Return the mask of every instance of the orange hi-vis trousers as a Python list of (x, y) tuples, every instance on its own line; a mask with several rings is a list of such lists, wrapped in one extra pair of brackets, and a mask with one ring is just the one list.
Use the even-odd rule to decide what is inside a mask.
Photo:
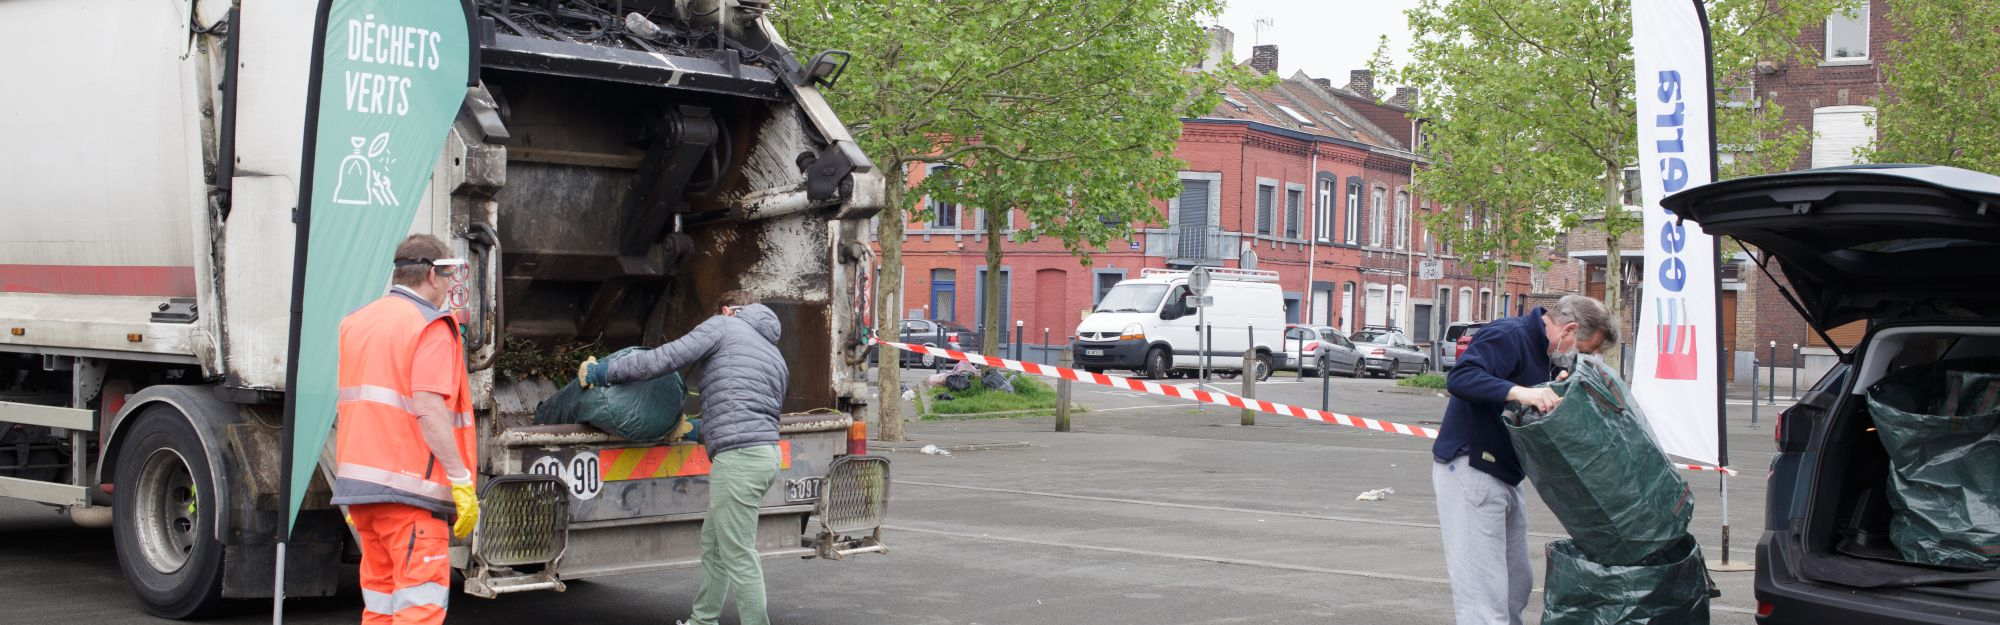
[(429, 510), (401, 504), (384, 503), (349, 506), (348, 510), (358, 534), (361, 549), (360, 584), (365, 605), (362, 620), (363, 625), (441, 625), (444, 621), (450, 593), (449, 527)]

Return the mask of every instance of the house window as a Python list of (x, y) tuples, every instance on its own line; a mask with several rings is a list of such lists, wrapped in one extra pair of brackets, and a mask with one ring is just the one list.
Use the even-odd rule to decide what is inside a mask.
[(1867, 0), (1856, 0), (1828, 17), (1826, 21), (1826, 61), (1863, 61), (1869, 59), (1869, 28), (1870, 8)]
[(1275, 190), (1274, 186), (1260, 183), (1257, 188), (1256, 203), (1256, 234), (1263, 235), (1273, 235), (1273, 205)]
[(1641, 206), (1642, 198), (1642, 185), (1638, 169), (1634, 167), (1623, 169), (1623, 205), (1635, 207)]
[(1286, 191), (1287, 201), (1285, 219), (1285, 237), (1289, 239), (1300, 239), (1301, 232), (1303, 190), (1294, 188)]
[[(926, 209), (934, 215), (930, 225), (931, 229), (951, 230), (960, 228), (960, 209), (958, 205), (948, 203), (926, 197)], [(929, 166), (927, 176), (939, 175), (950, 167), (942, 164)]]
[(1346, 201), (1346, 223), (1344, 239), (1345, 243), (1352, 245), (1357, 243), (1359, 239), (1359, 215), (1361, 200), (1361, 183), (1351, 180), (1348, 185)]
[(1857, 160), (1856, 149), (1872, 147), (1876, 134), (1875, 129), (1868, 119), (1875, 115), (1875, 108), (1867, 106), (1831, 106), (1813, 110), (1813, 131), (1816, 135), (1811, 146), (1811, 163), (1813, 168), (1855, 164)]
[(1382, 188), (1378, 187), (1373, 190), (1368, 218), (1370, 223), (1370, 244), (1377, 247), (1385, 246), (1386, 237), (1386, 191)]
[(1335, 198), (1335, 184), (1333, 180), (1323, 179), (1319, 182), (1315, 208), (1315, 238), (1322, 242), (1331, 242), (1334, 234), (1333, 209)]
[(1411, 210), (1410, 195), (1406, 192), (1399, 192), (1396, 198), (1395, 247), (1400, 250), (1408, 248), (1411, 226)]

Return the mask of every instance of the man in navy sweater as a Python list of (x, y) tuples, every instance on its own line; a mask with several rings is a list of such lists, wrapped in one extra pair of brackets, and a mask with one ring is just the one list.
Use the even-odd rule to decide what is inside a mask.
[(1524, 476), (1501, 415), (1510, 401), (1550, 412), (1561, 400), (1551, 389), (1535, 387), (1554, 379), (1557, 370), (1571, 365), (1577, 353), (1594, 353), (1617, 340), (1616, 326), (1603, 304), (1586, 296), (1570, 295), (1559, 300), (1552, 311), (1538, 307), (1521, 316), (1497, 320), (1479, 330), (1448, 376), (1447, 388), (1451, 396), (1434, 448), (1433, 482), (1458, 625), (1520, 625), (1533, 582), (1526, 540), (1525, 500), (1520, 484)]

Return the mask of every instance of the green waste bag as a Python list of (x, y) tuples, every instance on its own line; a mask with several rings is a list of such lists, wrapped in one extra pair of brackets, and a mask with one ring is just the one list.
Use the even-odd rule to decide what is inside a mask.
[[(585, 389), (575, 380), (537, 405), (534, 423), (540, 425), (565, 424), (586, 424), (635, 442), (656, 442), (666, 439), (682, 419), (682, 409), (686, 399), (686, 387), (679, 373), (674, 373), (656, 379)], [(639, 346), (621, 350), (603, 359), (608, 360), (645, 350)]]
[(1593, 561), (1609, 564), (1634, 564), (1677, 543), (1686, 534), (1693, 507), (1690, 489), (1653, 440), (1626, 387), (1599, 358), (1580, 356), (1569, 379), (1547, 385), (1565, 398), (1553, 412), (1541, 416), (1526, 409), (1516, 410), (1508, 421), (1512, 440), (1527, 475), (1541, 498), (1566, 529), (1580, 551)]
[(1710, 589), (1704, 563), (1697, 541), (1685, 532), (1673, 545), (1633, 565), (1606, 565), (1587, 558), (1572, 540), (1558, 540), (1548, 544), (1542, 625), (1704, 625), (1710, 622)]
[(1889, 375), (1868, 390), (1868, 406), (1890, 464), (1890, 539), (1906, 561), (1924, 564), (1986, 570), (2000, 569), (2000, 403), (2000, 359), (1948, 361), (1904, 368)]

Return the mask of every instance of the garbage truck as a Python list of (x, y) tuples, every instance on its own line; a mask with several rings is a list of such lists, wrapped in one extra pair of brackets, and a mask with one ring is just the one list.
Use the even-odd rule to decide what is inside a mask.
[[(467, 279), (448, 304), (460, 318), (476, 408), (483, 513), (478, 530), (450, 551), (469, 595), (562, 590), (568, 580), (696, 566), (707, 495), (707, 457), (695, 442), (632, 442), (583, 425), (535, 425), (536, 404), (557, 392), (578, 355), (666, 342), (702, 322), (725, 290), (749, 290), (780, 315), (790, 380), (781, 422), (783, 470), (764, 502), (756, 546), (766, 558), (835, 558), (885, 550), (879, 531), (887, 507), (887, 462), (866, 452), (866, 331), (871, 259), (865, 232), (883, 200), (883, 179), (821, 96), (846, 66), (842, 51), (793, 52), (769, 23), (761, 0), (465, 0), (474, 71), (408, 231), (442, 237), (467, 261)], [(291, 292), (315, 2), (13, 0), (0, 4), (0, 52), (8, 61), (10, 96), (0, 103), (0, 332), (0, 496), (50, 505), (83, 526), (106, 528), (132, 592), (156, 616), (197, 619), (227, 600), (271, 597), (275, 592)], [(286, 545), (286, 596), (331, 596), (343, 562), (357, 558), (351, 532), (329, 500), (326, 449)]]

